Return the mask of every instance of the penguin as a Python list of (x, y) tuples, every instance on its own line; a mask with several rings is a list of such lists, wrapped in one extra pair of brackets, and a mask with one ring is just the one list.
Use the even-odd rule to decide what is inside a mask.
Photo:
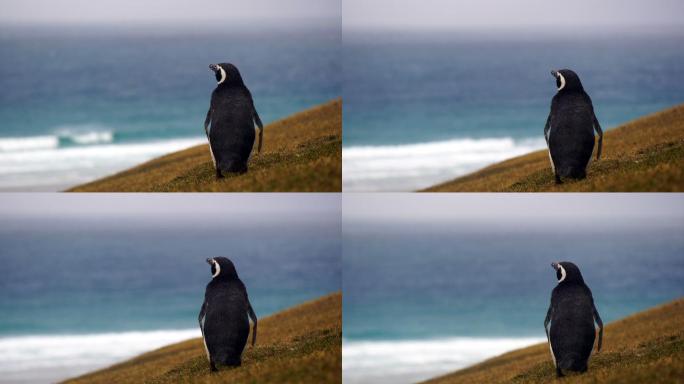
[(245, 286), (238, 276), (234, 265), (227, 257), (218, 257), (205, 259), (211, 266), (212, 279), (206, 287), (204, 300), (198, 318), (211, 373), (217, 371), (216, 364), (221, 364), (229, 366), (241, 366), (241, 356), (249, 335), (249, 317), (253, 322), (252, 345), (255, 346), (257, 331), (257, 318), (249, 300)]
[(210, 152), (215, 168), (217, 179), (223, 178), (222, 172), (246, 173), (247, 165), (254, 143), (256, 134), (254, 126), (255, 122), (259, 131), (259, 142), (257, 150), (260, 154), (263, 138), (263, 125), (257, 112), (250, 92), (245, 85), (237, 67), (229, 63), (210, 64), (209, 67), (214, 73), (218, 83), (211, 96), (210, 106), (205, 119), (204, 127), (209, 143)]
[[(586, 372), (590, 355), (595, 341), (596, 333), (594, 322), (598, 325), (598, 335), (597, 352), (601, 351), (603, 334), (603, 323), (595, 305), (591, 291), (585, 283), (578, 267), (570, 262), (555, 262), (550, 265), (555, 269), (558, 281), (558, 285), (552, 291), (551, 300), (544, 323), (545, 331), (558, 378), (563, 376), (562, 370)], [(551, 323), (550, 329), (547, 325)]]
[(568, 69), (561, 70), (552, 70), (551, 74), (555, 77), (558, 91), (552, 99), (550, 111), (544, 129), (544, 134), (549, 152), (552, 170), (557, 184), (563, 183), (561, 178), (567, 178), (582, 179), (586, 177), (586, 169), (592, 154), (595, 140), (594, 135), (595, 129), (599, 136), (596, 160), (600, 159), (602, 148), (603, 133), (600, 125), (595, 115), (591, 99), (584, 90), (581, 82), (576, 73)]

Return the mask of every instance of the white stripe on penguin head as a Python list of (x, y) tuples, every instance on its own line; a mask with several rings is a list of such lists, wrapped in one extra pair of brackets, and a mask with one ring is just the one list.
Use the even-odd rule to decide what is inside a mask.
[(213, 264), (215, 268), (215, 273), (211, 276), (214, 278), (215, 278), (220, 274), (221, 270), (220, 264), (213, 259), (212, 260)]
[(559, 86), (558, 91), (560, 91), (565, 87), (566, 83), (566, 82), (563, 76), (560, 72), (558, 72), (558, 76), (560, 80), (560, 88)]
[(558, 283), (559, 283), (563, 282), (566, 277), (566, 272), (562, 265), (560, 264), (558, 264), (561, 273), (561, 277), (558, 281)]
[(225, 81), (227, 76), (225, 71), (219, 64), (218, 66), (219, 70), (221, 73), (221, 80), (217, 83), (220, 84), (221, 84)]

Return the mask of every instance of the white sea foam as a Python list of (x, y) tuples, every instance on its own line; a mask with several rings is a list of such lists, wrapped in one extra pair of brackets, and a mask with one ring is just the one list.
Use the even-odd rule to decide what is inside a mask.
[(45, 135), (22, 137), (10, 137), (0, 138), (0, 152), (26, 151), (46, 149), (55, 149), (64, 144), (71, 145), (89, 145), (111, 143), (114, 139), (114, 132), (111, 128), (98, 124), (86, 124), (82, 125), (68, 125), (58, 126), (51, 130), (55, 133), (49, 135)]
[(48, 149), (58, 148), (59, 144), (59, 138), (54, 135), (47, 135), (45, 136), (37, 136), (17, 138), (0, 138), (0, 153), (5, 152)]
[[(31, 143), (18, 150), (23, 145), (14, 143), (7, 139), (0, 139), (0, 189), (45, 190), (54, 190), (89, 181), (127, 168), (158, 156), (186, 148), (206, 141), (203, 137), (137, 143), (117, 144), (112, 143), (108, 144), (58, 147), (57, 145), (37, 145), (38, 141), (30, 142), (29, 138), (21, 139)], [(107, 133), (88, 133), (72, 136), (73, 141), (96, 143), (105, 142), (110, 139)], [(15, 149), (6, 151), (1, 150), (4, 141), (5, 146)]]
[(110, 143), (113, 141), (114, 135), (112, 131), (97, 131), (77, 133), (75, 132), (69, 132), (59, 133), (60, 138), (63, 138), (72, 142), (76, 144), (85, 145), (99, 144), (106, 143)]
[(515, 140), (511, 138), (487, 138), (485, 139), (457, 139), (445, 141), (391, 146), (363, 146), (343, 148), (343, 187), (345, 191), (409, 191), (424, 188), (474, 171), (491, 164), (545, 147), (544, 139)]
[(382, 341), (355, 341), (343, 340), (343, 383), (348, 384), (373, 383), (412, 383), (451, 372), (474, 364), (509, 351), (544, 341), (539, 338), (470, 338), (460, 337), (456, 338), (425, 340)]
[(105, 367), (132, 357), (141, 353), (173, 343), (200, 336), (199, 328), (188, 330), (168, 330), (76, 335), (21, 336), (0, 338), (0, 383), (26, 383), (53, 382), (85, 373), (92, 370)]

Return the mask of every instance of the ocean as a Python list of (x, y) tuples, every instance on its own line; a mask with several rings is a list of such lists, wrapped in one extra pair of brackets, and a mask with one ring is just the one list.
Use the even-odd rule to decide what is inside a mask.
[[(23, 383), (53, 382), (113, 364), (150, 350), (178, 341), (200, 336), (197, 318), (211, 274), (206, 258), (223, 255), (233, 260), (259, 318), (341, 289), (339, 197), (307, 197), (307, 208), (295, 197), (264, 196), (252, 202), (229, 196), (93, 195), (68, 196), (49, 194), (21, 194), (25, 206), (39, 207), (43, 213), (11, 214), (7, 204), (19, 206), (21, 202), (0, 198), (0, 320), (0, 382)], [(272, 204), (268, 210), (249, 209), (260, 204)], [(324, 214), (311, 214), (311, 207), (323, 207)], [(68, 207), (58, 214), (52, 212), (55, 205)], [(120, 204), (121, 198), (136, 202), (128, 206)], [(181, 210), (169, 208), (184, 204)]]
[(59, 190), (122, 170), (152, 158), (207, 141), (202, 126), (216, 80), (207, 65), (219, 62), (232, 62), (238, 67), (251, 92), (262, 121), (266, 124), (341, 95), (340, 30), (333, 24), (328, 26), (266, 27), (254, 24), (236, 26), (191, 28), (149, 27), (24, 27), (0, 26), (0, 140), (0, 190)]
[[(592, 215), (583, 208), (594, 200), (599, 205), (620, 196), (563, 197), (569, 214), (537, 216), (535, 211), (555, 206), (543, 202), (556, 198), (549, 195), (488, 197), (490, 205), (476, 204), (464, 197), (445, 204), (446, 198), (434, 203), (441, 217), (425, 218), (431, 196), (404, 198), (385, 194), (371, 201), (345, 196), (343, 227), (343, 270), (344, 306), (343, 375), (345, 383), (408, 383), (423, 380), (457, 370), (513, 349), (545, 341), (543, 325), (552, 290), (558, 282), (550, 263), (554, 261), (572, 261), (579, 265), (605, 324), (641, 310), (684, 296), (684, 252), (682, 201), (671, 198), (665, 208), (673, 210), (672, 216), (621, 213)], [(347, 216), (356, 199), (358, 210), (369, 203), (375, 210), (363, 217)], [(640, 195), (640, 199), (652, 201), (660, 197)], [(392, 211), (391, 218), (381, 215), (385, 211)], [(395, 206), (381, 201), (396, 201)], [(491, 212), (483, 215), (473, 211)]]
[(569, 68), (577, 72), (593, 102), (598, 119), (605, 130), (638, 117), (684, 102), (684, 37), (681, 32), (666, 34), (627, 32), (563, 34), (483, 31), (398, 32), (345, 30), (343, 38), (343, 96), (344, 100), (343, 183), (344, 191), (409, 191), (427, 187), (471, 172), (493, 163), (545, 147), (543, 129), (556, 88), (550, 69)]

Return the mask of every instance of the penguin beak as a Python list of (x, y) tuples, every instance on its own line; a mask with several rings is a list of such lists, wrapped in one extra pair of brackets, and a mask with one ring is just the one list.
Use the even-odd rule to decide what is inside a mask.
[(210, 64), (209, 67), (213, 72), (217, 72), (219, 70), (219, 66), (216, 64)]
[(554, 270), (558, 270), (559, 268), (559, 263), (555, 262), (552, 262), (551, 265), (554, 269)]
[(206, 261), (209, 265), (212, 265), (213, 264), (213, 260), (211, 258), (207, 258)]
[(558, 77), (558, 71), (556, 70), (551, 70), (551, 72), (550, 72), (553, 77), (556, 78)]

